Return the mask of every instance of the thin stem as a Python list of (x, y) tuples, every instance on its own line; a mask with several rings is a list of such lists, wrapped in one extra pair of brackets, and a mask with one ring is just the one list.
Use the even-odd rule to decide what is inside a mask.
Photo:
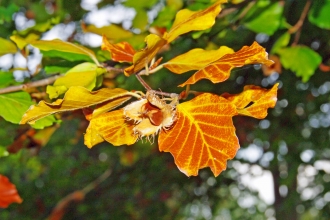
[(165, 96), (173, 98), (178, 96), (178, 94), (174, 93), (170, 93), (154, 90), (152, 90), (155, 94), (163, 96)]
[(140, 73), (136, 73), (135, 75), (136, 77), (139, 81), (144, 87), (146, 90), (152, 90), (152, 89), (142, 78), (139, 74)]
[(81, 190), (85, 194), (89, 193), (90, 191), (94, 189), (101, 183), (105, 180), (111, 175), (112, 171), (111, 169), (107, 169), (104, 173), (95, 180), (89, 184)]
[(312, 2), (311, 0), (307, 0), (307, 1), (304, 7), (303, 12), (302, 12), (300, 17), (296, 24), (287, 31), (291, 34), (296, 33), (294, 40), (292, 44), (292, 45), (296, 45), (298, 43), (300, 36), (301, 29), (303, 25), (305, 19), (307, 15), (310, 8)]
[(108, 72), (114, 72), (123, 73), (124, 71), (124, 69), (120, 68), (115, 68), (111, 66), (104, 66), (104, 67), (107, 71)]
[(37, 87), (44, 86), (51, 84), (57, 79), (63, 76), (64, 75), (57, 75), (44, 79), (32, 82), (20, 85), (15, 86), (11, 86), (4, 88), (0, 89), (0, 94), (10, 93), (11, 92), (15, 92), (28, 89), (31, 88)]

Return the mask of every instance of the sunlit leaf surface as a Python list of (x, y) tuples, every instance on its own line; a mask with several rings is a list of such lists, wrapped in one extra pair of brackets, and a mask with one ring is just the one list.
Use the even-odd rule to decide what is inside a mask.
[(235, 106), (225, 99), (214, 94), (204, 93), (189, 101), (178, 105), (177, 108), (177, 121), (172, 129), (165, 131), (161, 131), (158, 142), (160, 151), (170, 152), (173, 156), (176, 164), (180, 170), (188, 176), (194, 175), (198, 175), (198, 170), (206, 167), (210, 167), (215, 176), (218, 176), (222, 171), (226, 169), (226, 161), (234, 157), (239, 147), (238, 139), (235, 134), (235, 128), (232, 121), (232, 117), (237, 114)]
[(105, 113), (99, 116), (92, 119), (85, 135), (85, 144), (90, 148), (96, 144), (102, 142), (102, 139), (116, 146), (125, 145), (129, 145), (133, 144), (137, 141), (138, 137), (133, 134), (133, 130), (134, 124), (126, 121), (122, 108), (121, 110), (117, 110)]
[(123, 89), (118, 88), (112, 89), (104, 88), (97, 91), (91, 92), (86, 89), (82, 87), (71, 87), (66, 93), (63, 99), (59, 99), (52, 103), (48, 103), (44, 101), (41, 101), (36, 105), (31, 106), (28, 111), (24, 114), (20, 124), (31, 123), (33, 124), (35, 121), (40, 119), (48, 115), (60, 112), (66, 111), (70, 111), (83, 108), (97, 104), (107, 101), (116, 99), (117, 98), (125, 96), (129, 96), (129, 92)]
[(205, 30), (213, 26), (215, 22), (215, 18), (219, 13), (221, 9), (220, 6), (221, 3), (225, 3), (228, 1), (226, 0), (219, 0), (211, 6), (201, 11), (194, 12), (187, 9), (180, 10), (177, 14), (174, 22), (169, 32), (164, 34), (164, 39), (166, 39), (168, 43), (174, 40), (179, 36), (185, 33), (196, 30)]
[(17, 48), (15, 44), (9, 40), (5, 39), (0, 37), (0, 56), (7, 54), (17, 53), (15, 52), (17, 52)]
[(93, 51), (81, 45), (79, 45), (64, 41), (57, 39), (53, 39), (55, 40), (41, 40), (30, 42), (30, 44), (39, 49), (44, 51), (55, 50), (64, 52), (80, 54), (89, 56), (97, 65), (98, 63), (95, 54)]
[(199, 49), (193, 49), (184, 54), (182, 54), (172, 59), (164, 64), (162, 65), (171, 71), (172, 72), (179, 74), (192, 70), (199, 70), (203, 68), (209, 64), (219, 59), (224, 55), (234, 53), (232, 49), (225, 46), (221, 46), (218, 50), (206, 50), (198, 48)]

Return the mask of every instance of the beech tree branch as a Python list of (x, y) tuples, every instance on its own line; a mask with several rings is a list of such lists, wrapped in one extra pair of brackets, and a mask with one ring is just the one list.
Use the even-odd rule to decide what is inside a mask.
[(89, 184), (81, 190), (77, 190), (69, 194), (60, 200), (50, 214), (47, 219), (50, 220), (61, 220), (65, 213), (68, 206), (71, 202), (78, 202), (82, 201), (87, 193), (96, 188), (99, 184), (105, 180), (111, 175), (112, 171), (111, 169), (107, 169), (106, 171), (95, 180)]
[(307, 0), (307, 1), (302, 12), (300, 17), (296, 24), (288, 30), (288, 33), (292, 34), (296, 32), (295, 37), (293, 42), (292, 45), (296, 45), (298, 42), (300, 37), (301, 31), (302, 26), (310, 8), (312, 2), (311, 0)]
[(10, 86), (5, 88), (1, 88), (0, 90), (0, 94), (10, 93), (11, 92), (15, 92), (28, 89), (31, 88), (37, 87), (44, 86), (51, 84), (57, 79), (63, 76), (64, 75), (56, 75), (54, 76), (40, 80), (35, 81), (24, 84), (14, 86)]

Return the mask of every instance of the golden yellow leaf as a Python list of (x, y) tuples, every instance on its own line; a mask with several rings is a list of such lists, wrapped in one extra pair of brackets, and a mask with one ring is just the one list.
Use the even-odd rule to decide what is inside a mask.
[(226, 0), (219, 0), (211, 6), (203, 10), (195, 12), (187, 9), (180, 10), (177, 14), (174, 22), (169, 32), (164, 34), (163, 38), (167, 40), (168, 44), (169, 43), (176, 39), (178, 36), (191, 31), (196, 30), (205, 30), (213, 26), (215, 22), (215, 18), (219, 13), (221, 11), (220, 4), (225, 3), (228, 1)]
[[(36, 105), (31, 106), (23, 116), (20, 124), (28, 123), (32, 124), (36, 121), (51, 114), (67, 111), (71, 111), (84, 108), (104, 102), (126, 96), (130, 96), (130, 92), (123, 89), (118, 88), (112, 89), (104, 88), (97, 91), (91, 92), (86, 89), (82, 87), (71, 87), (66, 93), (63, 99), (59, 99), (52, 103), (48, 103), (44, 101), (41, 101)], [(116, 105), (113, 107), (117, 107), (117, 103), (117, 102), (115, 102)]]
[(260, 63), (261, 64), (270, 65), (274, 62), (268, 59), (268, 54), (263, 47), (261, 47), (256, 41), (250, 46), (244, 46), (238, 51), (234, 53), (227, 54), (223, 56), (218, 60), (208, 65), (202, 69), (198, 71), (184, 83), (178, 86), (182, 87), (188, 84), (194, 84), (198, 81), (202, 79), (208, 79), (215, 83), (223, 82), (229, 78), (231, 70), (236, 67), (240, 67), (244, 65)]
[(260, 119), (266, 118), (268, 108), (273, 108), (277, 101), (277, 95), (278, 83), (268, 90), (257, 86), (249, 85), (244, 87), (244, 91), (241, 93), (236, 95), (232, 95), (227, 93), (222, 95), (224, 97), (234, 105), (236, 106), (237, 110), (240, 115), (244, 115)]
[(92, 117), (95, 117), (102, 114), (103, 113), (107, 112), (121, 105), (126, 102), (130, 99), (131, 99), (131, 96), (124, 96), (116, 98), (115, 98), (109, 101), (107, 101), (97, 105), (92, 114)]
[(55, 40), (38, 40), (29, 42), (32, 46), (36, 47), (41, 50), (48, 51), (53, 50), (70, 53), (80, 54), (89, 56), (95, 63), (95, 64), (99, 65), (99, 63), (94, 52), (91, 50), (81, 45), (75, 44), (57, 39), (53, 39)]
[(135, 53), (133, 59), (133, 65), (129, 67), (124, 70), (125, 75), (128, 76), (134, 73), (136, 73), (147, 65), (148, 65), (150, 61), (154, 58), (158, 51), (166, 44), (166, 40), (165, 40), (157, 35), (153, 34), (149, 34), (145, 39), (146, 44), (147, 46), (143, 49)]
[(218, 176), (222, 171), (226, 169), (226, 161), (233, 158), (239, 148), (239, 144), (235, 132), (235, 128), (232, 121), (232, 117), (237, 114), (236, 107), (224, 98), (213, 94), (205, 93), (189, 101), (178, 105), (177, 108), (177, 121), (171, 129), (161, 131), (158, 141), (160, 151), (170, 152), (173, 156), (176, 164), (181, 172), (185, 173), (187, 176), (198, 175), (198, 170), (206, 167), (210, 167), (215, 176)]
[(184, 54), (178, 56), (163, 64), (164, 67), (168, 69), (172, 72), (179, 74), (189, 71), (194, 70), (198, 70), (203, 68), (209, 64), (219, 59), (224, 55), (234, 53), (233, 49), (230, 48), (225, 46), (221, 46), (218, 50), (206, 50), (198, 48), (196, 49), (191, 50)]
[(104, 35), (109, 39), (117, 40), (120, 39), (129, 38), (133, 36), (133, 33), (129, 31), (124, 29), (121, 27), (117, 25), (113, 24), (106, 26), (101, 27), (97, 27), (94, 25), (87, 25), (84, 23), (82, 23), (82, 29), (84, 32), (88, 32), (100, 35)]
[(85, 138), (85, 144), (90, 148), (96, 144), (102, 142), (102, 139), (110, 143), (115, 146), (125, 145), (130, 145), (134, 144), (137, 140), (138, 136), (133, 133), (134, 124), (126, 120), (122, 109), (113, 111), (102, 114), (97, 117), (93, 118), (92, 119), (86, 133)]

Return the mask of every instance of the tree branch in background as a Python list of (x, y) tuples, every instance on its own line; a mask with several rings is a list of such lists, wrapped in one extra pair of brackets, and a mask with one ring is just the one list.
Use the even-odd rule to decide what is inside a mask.
[(70, 194), (66, 196), (58, 202), (56, 206), (48, 217), (47, 219), (50, 220), (61, 220), (65, 213), (67, 208), (71, 202), (78, 202), (83, 201), (84, 198), (87, 193), (94, 189), (98, 187), (98, 185), (108, 178), (111, 175), (112, 171), (111, 169), (107, 169), (104, 173), (95, 180), (89, 184), (81, 190), (77, 190)]
[(311, 0), (307, 0), (306, 4), (298, 21), (295, 25), (288, 30), (289, 33), (291, 34), (296, 33), (295, 36), (294, 40), (292, 44), (292, 46), (296, 45), (298, 42), (300, 37), (301, 31), (302, 26), (310, 8), (312, 2)]
[(51, 84), (57, 79), (63, 76), (64, 75), (57, 75), (44, 79), (20, 85), (5, 87), (7, 88), (1, 88), (0, 90), (0, 94), (11, 93), (11, 92), (15, 92), (28, 89), (31, 88), (37, 87), (44, 86)]

